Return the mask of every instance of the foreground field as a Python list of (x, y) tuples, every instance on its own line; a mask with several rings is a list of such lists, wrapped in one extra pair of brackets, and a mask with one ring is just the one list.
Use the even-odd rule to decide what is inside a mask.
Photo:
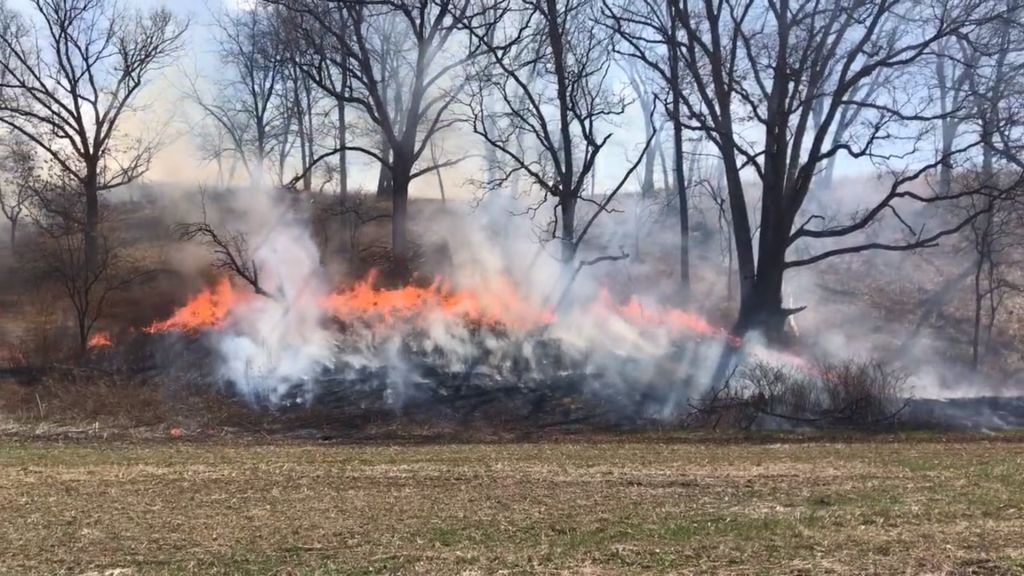
[(0, 570), (6, 574), (399, 574), (585, 573), (864, 574), (1024, 574), (1024, 444), (1016, 442), (783, 443), (775, 444), (724, 443), (665, 437), (517, 444), (382, 446), (227, 441), (219, 443), (72, 444), (7, 441), (0, 446)]

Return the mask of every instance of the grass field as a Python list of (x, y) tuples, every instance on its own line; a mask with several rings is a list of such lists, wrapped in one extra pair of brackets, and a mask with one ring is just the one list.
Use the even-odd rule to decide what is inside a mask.
[(509, 444), (360, 445), (234, 440), (211, 442), (73, 443), (0, 440), (0, 572), (7, 574), (466, 574), (533, 573), (637, 574), (659, 573), (736, 574), (1024, 574), (1024, 443), (1016, 441), (943, 441), (935, 437), (897, 442), (717, 442), (682, 436), (631, 437)]

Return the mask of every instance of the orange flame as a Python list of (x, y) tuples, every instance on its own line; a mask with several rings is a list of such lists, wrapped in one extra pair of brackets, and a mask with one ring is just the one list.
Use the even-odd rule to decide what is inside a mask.
[[(373, 270), (368, 276), (349, 287), (330, 294), (320, 302), (324, 309), (340, 320), (365, 323), (371, 326), (387, 326), (401, 322), (421, 322), (434, 315), (490, 327), (499, 327), (518, 332), (524, 332), (554, 323), (558, 319), (552, 310), (529, 302), (508, 278), (499, 278), (490, 282), (488, 286), (456, 291), (446, 280), (438, 279), (428, 286), (411, 285), (393, 289), (376, 287), (378, 275)], [(687, 334), (725, 339), (731, 346), (738, 347), (743, 342), (724, 329), (713, 325), (699, 315), (679, 309), (644, 302), (636, 296), (631, 296), (625, 304), (617, 304), (606, 290), (602, 290), (590, 309), (595, 312), (617, 314), (635, 326), (666, 329), (676, 336)], [(148, 333), (179, 331), (192, 334), (223, 326), (233, 307), (249, 295), (234, 291), (228, 279), (223, 277), (214, 288), (204, 290), (166, 320), (154, 323), (143, 330)]]
[(699, 315), (679, 309), (663, 307), (656, 304), (644, 303), (634, 294), (624, 305), (615, 304), (607, 290), (602, 289), (596, 306), (609, 310), (620, 315), (635, 325), (667, 328), (675, 335), (690, 334), (725, 339), (732, 347), (739, 347), (742, 343), (742, 339), (731, 334), (724, 328), (712, 325), (704, 318)]
[(342, 320), (358, 320), (388, 324), (401, 320), (414, 320), (433, 313), (494, 327), (501, 326), (517, 330), (528, 330), (554, 321), (554, 314), (548, 310), (534, 306), (527, 302), (507, 279), (500, 279), (486, 289), (454, 291), (446, 281), (439, 279), (427, 287), (410, 286), (394, 289), (376, 288), (377, 272), (371, 272), (368, 277), (349, 288), (332, 294), (325, 299), (323, 304), (330, 313)]
[(98, 331), (90, 337), (87, 343), (87, 347), (90, 349), (95, 349), (109, 347), (113, 347), (113, 342), (109, 333), (105, 331)]
[(179, 309), (169, 319), (159, 322), (155, 322), (143, 330), (148, 333), (157, 333), (171, 331), (180, 331), (193, 334), (203, 330), (220, 327), (233, 307), (243, 299), (243, 295), (236, 293), (232, 287), (228, 278), (224, 276), (212, 290), (208, 288), (191, 299), (186, 305)]

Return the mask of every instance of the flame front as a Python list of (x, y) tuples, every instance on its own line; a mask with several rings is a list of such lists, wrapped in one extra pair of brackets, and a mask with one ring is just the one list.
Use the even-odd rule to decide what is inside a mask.
[[(439, 278), (426, 287), (413, 285), (392, 289), (376, 287), (378, 275), (374, 270), (365, 278), (324, 298), (320, 303), (325, 311), (341, 321), (359, 323), (373, 328), (420, 323), (439, 316), (443, 318), (491, 328), (498, 328), (521, 333), (553, 324), (559, 319), (552, 309), (532, 304), (507, 277), (494, 279), (483, 286), (460, 290), (454, 289), (448, 281)], [(696, 314), (679, 309), (644, 302), (634, 294), (623, 304), (616, 303), (607, 291), (602, 290), (590, 308), (591, 312), (617, 315), (638, 328), (652, 328), (666, 330), (674, 336), (694, 335), (725, 339), (732, 346), (739, 347), (741, 340)], [(196, 334), (202, 331), (222, 327), (227, 321), (234, 307), (252, 294), (236, 292), (226, 276), (213, 288), (202, 291), (166, 320), (154, 323), (144, 329), (148, 333), (175, 331)]]
[(113, 342), (109, 332), (103, 331), (97, 331), (89, 339), (86, 346), (90, 349), (95, 349), (109, 347), (113, 347)]
[(455, 291), (446, 281), (439, 279), (425, 287), (411, 285), (396, 289), (382, 289), (375, 286), (377, 275), (372, 271), (368, 277), (349, 288), (332, 294), (324, 300), (323, 305), (335, 317), (344, 321), (360, 320), (372, 324), (417, 321), (434, 314), (492, 327), (503, 327), (518, 331), (526, 331), (555, 321), (554, 312), (530, 304), (507, 279), (499, 279), (486, 289)]
[(742, 339), (729, 333), (726, 329), (713, 325), (700, 315), (677, 308), (670, 308), (651, 303), (644, 303), (634, 294), (624, 305), (615, 304), (607, 290), (602, 290), (596, 306), (604, 309), (613, 311), (635, 325), (642, 326), (662, 327), (668, 329), (672, 334), (677, 336), (687, 334), (711, 337), (724, 339), (727, 343), (734, 347), (739, 347), (742, 343)]
[(177, 331), (195, 334), (204, 330), (221, 327), (226, 320), (233, 307), (243, 299), (242, 295), (235, 292), (228, 278), (224, 276), (213, 289), (207, 289), (192, 298), (186, 305), (179, 309), (169, 319), (159, 322), (155, 322), (143, 330), (148, 333), (156, 333), (172, 331)]

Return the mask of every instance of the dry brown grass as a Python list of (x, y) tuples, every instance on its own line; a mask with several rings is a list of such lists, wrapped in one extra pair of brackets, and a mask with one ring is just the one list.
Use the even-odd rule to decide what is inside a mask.
[(626, 437), (612, 442), (398, 446), (352, 446), (235, 440), (211, 443), (75, 444), (6, 442), (0, 449), (0, 574), (74, 574), (124, 568), (131, 574), (467, 574), (528, 573), (645, 574), (1001, 574), (1024, 573), (1024, 494), (1019, 490), (1024, 467), (1024, 443), (971, 442), (708, 444), (661, 435)]

